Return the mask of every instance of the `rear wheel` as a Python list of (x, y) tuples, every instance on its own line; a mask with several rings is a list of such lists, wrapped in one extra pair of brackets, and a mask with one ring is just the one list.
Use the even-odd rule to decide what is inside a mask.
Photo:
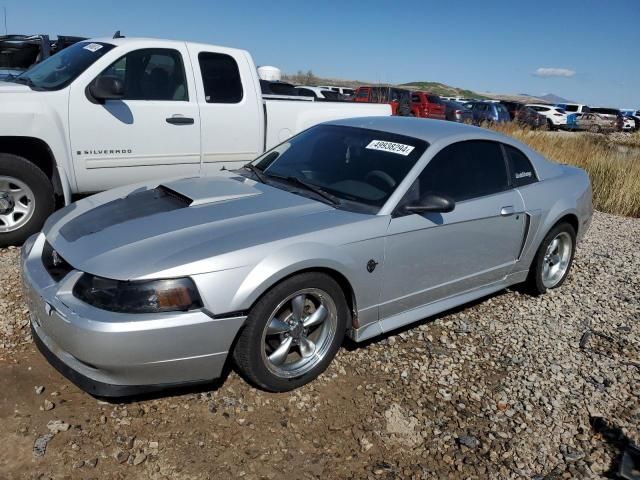
[(592, 125), (590, 128), (590, 132), (593, 133), (601, 133), (601, 129), (600, 126), (596, 125)]
[(550, 131), (554, 131), (556, 128), (552, 121), (549, 119), (547, 119), (547, 129)]
[(542, 242), (538, 250), (531, 266), (527, 282), (533, 293), (540, 294), (544, 293), (549, 289), (556, 288), (563, 284), (567, 277), (573, 261), (575, 251), (576, 235), (574, 227), (567, 223), (560, 223), (551, 229)]
[(54, 210), (55, 202), (53, 187), (49, 179), (42, 170), (25, 158), (10, 154), (0, 153), (0, 247), (11, 245), (20, 245), (31, 235), (39, 231), (47, 218)]
[(281, 392), (293, 389), (312, 381), (327, 368), (341, 345), (350, 317), (350, 313), (342, 289), (330, 276), (315, 271), (294, 276), (275, 286), (260, 299), (250, 311), (246, 325), (239, 337), (233, 353), (235, 363), (241, 375), (251, 383), (268, 391)]

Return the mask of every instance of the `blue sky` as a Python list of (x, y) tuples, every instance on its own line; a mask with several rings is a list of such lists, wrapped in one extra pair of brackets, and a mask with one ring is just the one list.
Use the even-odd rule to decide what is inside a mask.
[(257, 64), (276, 65), (286, 72), (311, 69), (318, 76), (398, 83), (422, 80), (435, 81), (478, 91), (539, 94), (552, 92), (564, 97), (593, 105), (640, 108), (640, 0), (538, 0), (530, 2), (508, 0), (408, 1), (404, 2), (304, 1), (144, 1), (74, 2), (66, 0), (0, 0), (0, 6), (6, 6), (9, 33), (73, 34), (87, 36), (110, 35), (119, 28), (126, 36), (150, 36), (198, 41), (248, 49)]

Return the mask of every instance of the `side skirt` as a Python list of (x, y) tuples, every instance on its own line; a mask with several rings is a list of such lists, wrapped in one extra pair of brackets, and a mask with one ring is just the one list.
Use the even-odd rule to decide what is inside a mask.
[(501, 281), (497, 282), (453, 296), (397, 314), (391, 317), (377, 321), (349, 331), (348, 336), (357, 342), (362, 342), (371, 338), (432, 316), (478, 299), (506, 288), (511, 285), (522, 282), (526, 279), (527, 273), (528, 272), (524, 271), (511, 274)]

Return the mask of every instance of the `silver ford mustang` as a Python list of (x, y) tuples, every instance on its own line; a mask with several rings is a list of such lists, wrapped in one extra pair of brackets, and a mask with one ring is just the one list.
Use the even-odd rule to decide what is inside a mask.
[(22, 251), (23, 275), (36, 344), (54, 366), (84, 389), (98, 396), (123, 396), (179, 384), (211, 381), (220, 375), (229, 356), (242, 376), (258, 387), (272, 391), (287, 391), (311, 381), (329, 365), (346, 335), (359, 342), (524, 281), (535, 294), (560, 286), (568, 275), (577, 243), (588, 229), (592, 214), (590, 179), (583, 170), (551, 163), (521, 143), (488, 130), (449, 122), (393, 117), (342, 120), (316, 126), (292, 138), (240, 169), (211, 177), (198, 177), (124, 187), (84, 199), (52, 215), (41, 233), (29, 238)]

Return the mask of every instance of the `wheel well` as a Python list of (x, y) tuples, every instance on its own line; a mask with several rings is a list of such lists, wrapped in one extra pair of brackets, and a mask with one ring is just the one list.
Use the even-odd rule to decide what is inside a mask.
[(32, 137), (0, 137), (0, 152), (17, 155), (25, 158), (37, 166), (53, 181), (55, 173), (57, 174), (55, 167), (56, 163), (52, 152), (48, 145), (42, 140)]
[(573, 227), (576, 234), (577, 236), (579, 227), (579, 221), (577, 216), (573, 214), (567, 214), (559, 219), (554, 225), (554, 227), (559, 224), (562, 223), (568, 223)]
[(315, 267), (296, 271), (278, 281), (272, 285), (255, 300), (254, 304), (267, 292), (276, 285), (294, 276), (304, 273), (314, 272), (323, 273), (329, 276), (338, 283), (343, 292), (352, 316), (352, 328), (358, 328), (357, 309), (355, 294), (351, 285), (347, 278), (339, 272), (331, 268)]

